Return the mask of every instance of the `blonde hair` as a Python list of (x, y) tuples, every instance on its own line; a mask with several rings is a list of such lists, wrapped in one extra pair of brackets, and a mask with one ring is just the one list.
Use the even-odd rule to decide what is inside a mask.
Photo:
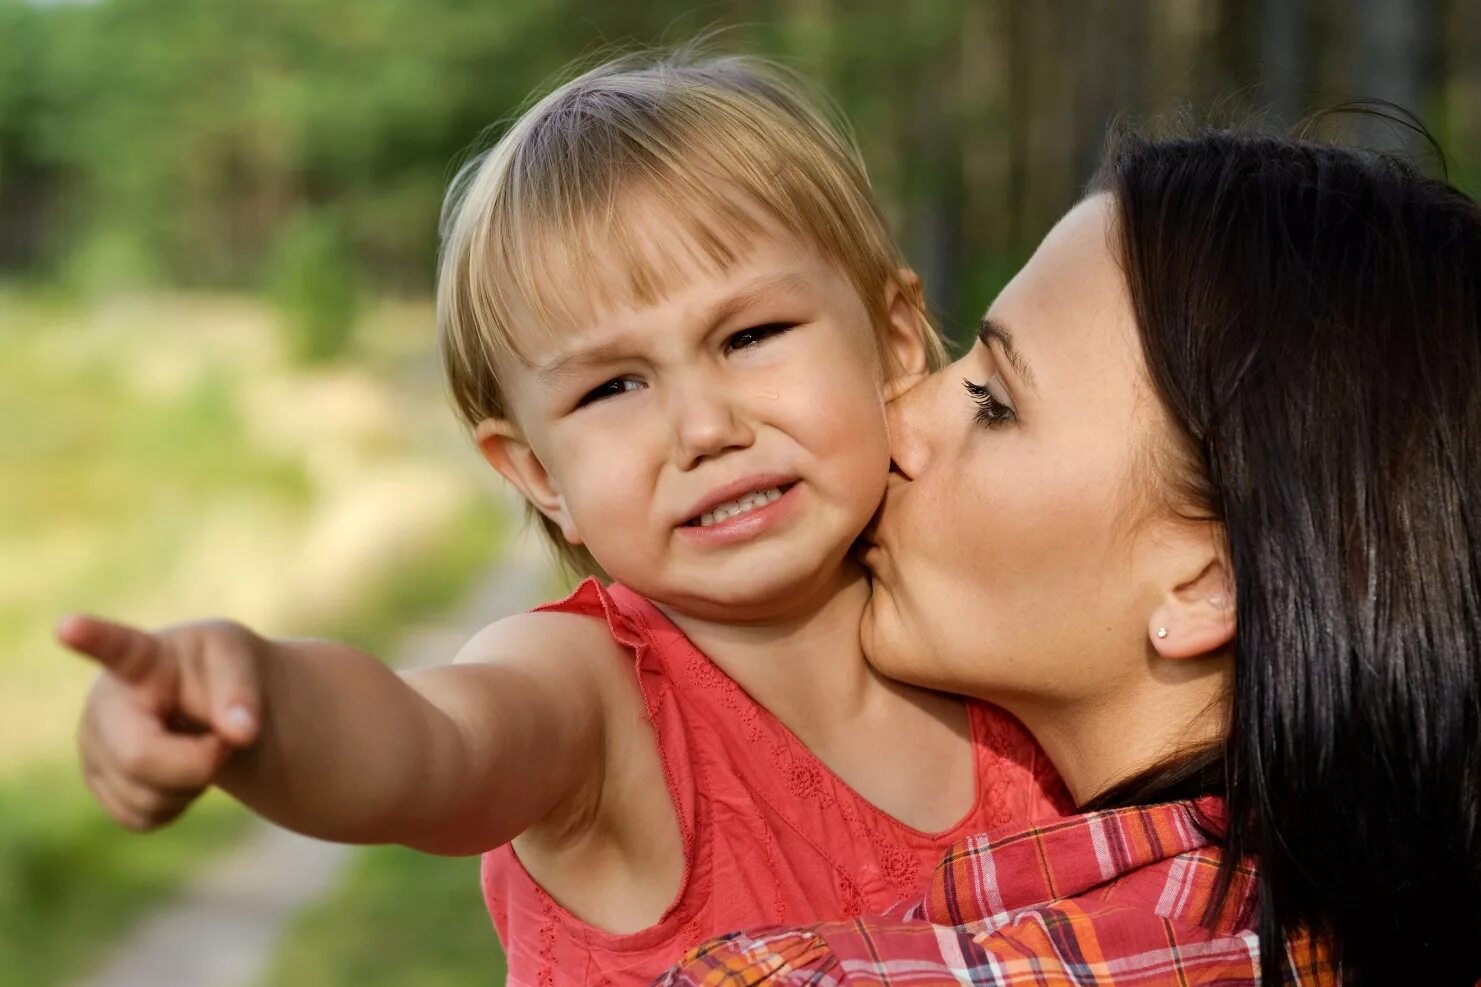
[[(721, 271), (743, 255), (745, 238), (777, 227), (808, 243), (847, 277), (868, 309), (882, 366), (890, 365), (884, 338), (886, 285), (893, 283), (916, 310), (932, 368), (944, 363), (945, 349), (926, 315), (918, 287), (900, 277), (902, 258), (872, 194), (860, 153), (842, 120), (801, 79), (772, 63), (748, 56), (702, 57), (690, 48), (663, 55), (637, 54), (611, 60), (561, 85), (529, 107), (491, 148), (468, 163), (452, 182), (443, 208), (437, 298), (439, 345), (456, 410), (471, 428), (486, 418), (510, 418), (499, 369), (525, 360), (517, 329), (550, 331), (579, 321), (585, 304), (652, 304), (697, 264)], [(577, 572), (600, 572), (586, 550), (567, 544), (552, 521), (541, 518), (558, 552)], [(654, 214), (674, 221), (673, 236), (651, 237)]]

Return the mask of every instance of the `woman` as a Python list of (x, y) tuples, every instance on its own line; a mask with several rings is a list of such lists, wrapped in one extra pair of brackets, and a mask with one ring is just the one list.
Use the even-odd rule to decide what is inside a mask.
[(1113, 145), (1092, 194), (1063, 220), (991, 309), (972, 352), (898, 402), (894, 432), (898, 470), (867, 559), (877, 578), (863, 638), (877, 667), (904, 680), (988, 698), (1016, 713), (1044, 745), (1085, 814), (1033, 833), (983, 836), (948, 855), (916, 916), (955, 928), (879, 922), (733, 937), (698, 951), (672, 982), (806, 982), (819, 975), (845, 983), (1021, 983), (1302, 982), (1473, 984), (1481, 974), (1481, 262), (1481, 211), (1465, 196), (1393, 159), (1317, 144), (1219, 132)]

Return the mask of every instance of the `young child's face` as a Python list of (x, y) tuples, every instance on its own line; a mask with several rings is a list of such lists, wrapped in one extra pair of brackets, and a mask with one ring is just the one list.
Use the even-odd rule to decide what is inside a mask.
[[(654, 305), (600, 311), (576, 329), (525, 342), (531, 363), (507, 374), (509, 403), (519, 430), (504, 424), (490, 446), (488, 428), (479, 430), (492, 460), (515, 464), (515, 480), (542, 511), (559, 522), (568, 538), (584, 543), (610, 576), (651, 598), (697, 617), (728, 620), (758, 619), (816, 606), (839, 584), (847, 551), (882, 498), (889, 462), (881, 362), (866, 306), (847, 277), (798, 238), (779, 233), (754, 238), (724, 272), (697, 268)], [(891, 318), (905, 320), (896, 304)]]

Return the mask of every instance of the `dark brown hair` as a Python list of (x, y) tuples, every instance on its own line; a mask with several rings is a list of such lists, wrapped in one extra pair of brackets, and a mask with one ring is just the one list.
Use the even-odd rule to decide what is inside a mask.
[(1188, 474), (1174, 479), (1204, 501), (1191, 506), (1223, 521), (1236, 592), (1237, 622), (1229, 731), (1224, 746), (1168, 765), (1096, 799), (1099, 807), (1214, 791), (1227, 798), (1225, 873), (1248, 854), (1258, 862), (1262, 975), (1280, 982), (1286, 937), (1307, 932), (1323, 939), (1347, 984), (1475, 984), (1481, 973), (1481, 507), (1481, 212), (1471, 198), (1398, 158), (1330, 144), (1235, 131), (1205, 131), (1172, 139), (1116, 138), (1093, 187), (1115, 196), (1119, 246), (1151, 379), (1177, 431)]

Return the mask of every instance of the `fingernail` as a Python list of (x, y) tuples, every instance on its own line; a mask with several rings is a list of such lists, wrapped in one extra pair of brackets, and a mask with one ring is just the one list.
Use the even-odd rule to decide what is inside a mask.
[(244, 706), (236, 705), (230, 707), (225, 711), (224, 718), (225, 724), (235, 732), (242, 733), (247, 733), (253, 730), (256, 724), (256, 719), (252, 712)]

